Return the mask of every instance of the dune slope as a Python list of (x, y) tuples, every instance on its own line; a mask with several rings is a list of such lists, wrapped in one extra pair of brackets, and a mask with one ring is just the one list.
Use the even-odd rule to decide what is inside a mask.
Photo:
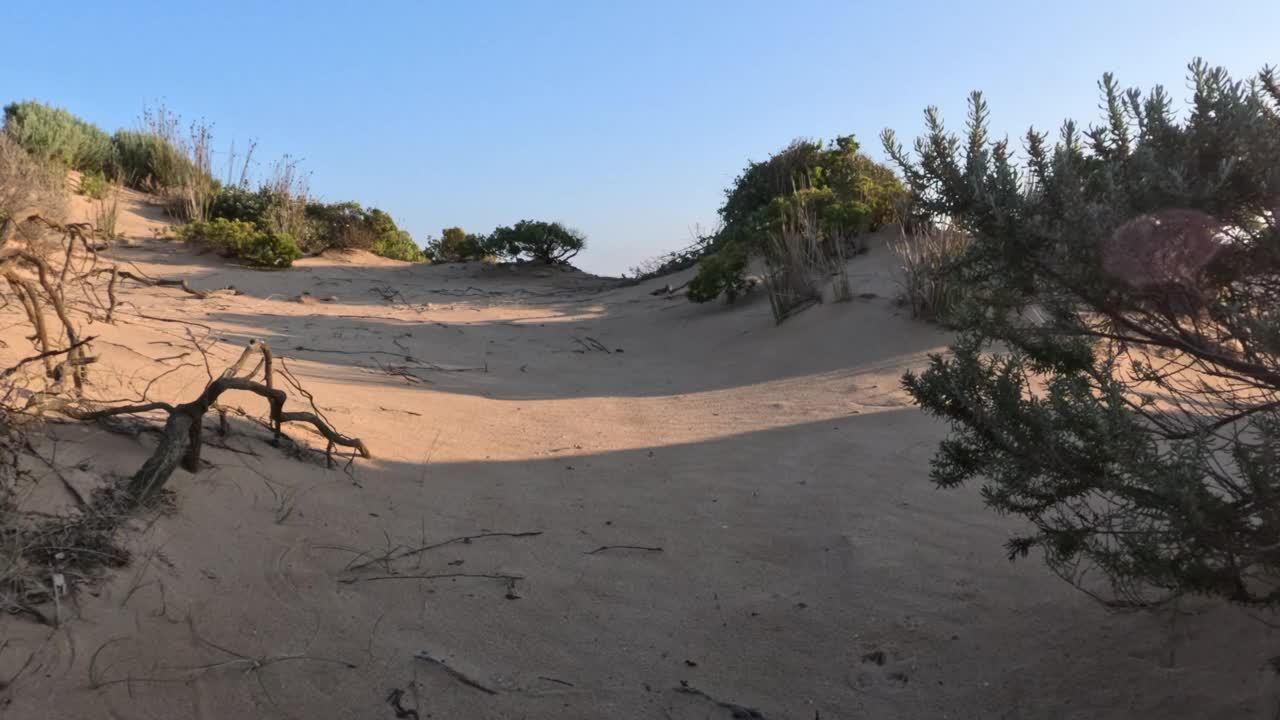
[[(469, 265), (413, 266), (354, 253), (309, 259), (286, 272), (251, 272), (180, 245), (145, 239), (149, 219), (128, 212), (135, 240), (108, 253), (153, 275), (186, 278), (197, 288), (235, 286), (241, 295), (203, 300), (162, 288), (128, 290), (118, 324), (93, 326), (101, 359), (94, 391), (100, 397), (132, 397), (159, 373), (151, 397), (188, 401), (253, 338), (268, 340), (337, 428), (366, 440), (376, 459), (332, 468), (273, 449), (260, 428), (233, 415), (231, 434), (206, 449), (202, 472), (175, 474), (176, 509), (131, 523), (132, 565), (75, 597), (68, 622), (55, 631), (16, 618), (0, 619), (0, 680), (21, 674), (0, 696), (3, 717), (220, 718), (746, 718), (750, 707), (766, 718), (1266, 718), (1274, 711), (1273, 630), (1230, 607), (1190, 604), (1166, 614), (1111, 614), (1031, 561), (1009, 563), (1001, 546), (1013, 525), (983, 509), (975, 488), (939, 492), (928, 481), (928, 460), (946, 429), (912, 408), (897, 379), (948, 338), (896, 308), (885, 247), (849, 261), (856, 300), (818, 306), (775, 328), (762, 296), (726, 308), (649, 295), (668, 279), (630, 287), (566, 270)], [(147, 433), (131, 440), (91, 426), (57, 425), (42, 446), (61, 464), (105, 477), (133, 472), (156, 441)], [(47, 473), (26, 500), (56, 510), (65, 499)], [(259, 417), (265, 410), (254, 397), (229, 396), (226, 405)], [(6, 331), (5, 361), (29, 349), (17, 328)], [(293, 438), (318, 447), (315, 435), (293, 427)]]

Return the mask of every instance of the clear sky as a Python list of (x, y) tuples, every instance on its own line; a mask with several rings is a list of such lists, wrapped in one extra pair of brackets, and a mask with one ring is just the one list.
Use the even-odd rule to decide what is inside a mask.
[(997, 132), (1021, 135), (1029, 124), (1056, 129), (1062, 118), (1096, 119), (1095, 81), (1110, 69), (1127, 85), (1166, 84), (1178, 99), (1185, 98), (1184, 65), (1197, 54), (1242, 76), (1280, 59), (1280, 0), (1026, 3), (1002, 2), (707, 1), (565, 2), (356, 2), (67, 0), (6, 3), (0, 46), (0, 100), (36, 99), (64, 107), (110, 131), (136, 125), (143, 106), (162, 102), (185, 117), (211, 120), (219, 149), (257, 138), (262, 162), (286, 152), (303, 159), (314, 191), (327, 200), (354, 200), (386, 209), (420, 241), (454, 224), (479, 233), (524, 218), (561, 220), (588, 233), (591, 247), (575, 261), (591, 271), (618, 273), (648, 257), (688, 244), (693, 226), (712, 227), (723, 190), (749, 159), (760, 160), (796, 137), (829, 137), (852, 132), (879, 159), (878, 131), (889, 125), (907, 142), (922, 128), (921, 109), (936, 103), (954, 128), (961, 129), (967, 91), (986, 91)]

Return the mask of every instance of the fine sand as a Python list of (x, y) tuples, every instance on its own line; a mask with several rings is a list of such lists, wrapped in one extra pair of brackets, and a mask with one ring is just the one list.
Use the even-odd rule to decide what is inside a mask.
[[(1236, 608), (1196, 601), (1160, 614), (1110, 612), (1050, 574), (1035, 558), (1010, 563), (1001, 545), (1017, 525), (984, 509), (975, 488), (939, 491), (928, 481), (928, 461), (946, 428), (911, 406), (898, 381), (949, 337), (897, 307), (889, 253), (881, 241), (849, 265), (855, 300), (816, 306), (776, 327), (759, 292), (731, 307), (652, 295), (654, 288), (687, 281), (689, 272), (633, 286), (556, 268), (471, 265), (415, 266), (354, 253), (306, 259), (284, 272), (249, 271), (179, 244), (150, 239), (164, 218), (130, 193), (122, 226), (131, 239), (105, 254), (157, 276), (188, 279), (198, 289), (232, 285), (243, 294), (202, 300), (170, 288), (126, 289), (116, 325), (96, 323), (95, 397), (134, 399), (156, 375), (150, 398), (189, 401), (254, 337), (267, 340), (339, 430), (364, 439), (376, 458), (332, 469), (269, 446), (263, 429), (233, 414), (230, 434), (205, 449), (206, 468), (174, 475), (175, 510), (134, 520), (125, 535), (135, 561), (68, 599), (57, 631), (16, 617), (0, 619), (0, 682), (0, 716), (7, 718), (747, 718), (836, 720), (850, 718), (1271, 718), (1277, 710), (1273, 630)], [(132, 439), (91, 426), (57, 423), (39, 447), (77, 484), (134, 472), (156, 441), (151, 433)], [(23, 497), (26, 507), (59, 512), (67, 503), (63, 485), (45, 469)], [(12, 306), (3, 313), (4, 366), (31, 351)], [(385, 563), (380, 555), (486, 533), (537, 533), (458, 541)], [(262, 416), (260, 398), (228, 394), (225, 405)], [(318, 448), (317, 435), (293, 425), (290, 436)]]

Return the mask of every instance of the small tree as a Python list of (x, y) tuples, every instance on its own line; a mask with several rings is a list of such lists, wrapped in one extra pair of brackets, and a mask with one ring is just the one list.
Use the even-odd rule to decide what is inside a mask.
[(488, 239), (488, 246), (495, 254), (512, 258), (524, 258), (548, 264), (566, 263), (586, 247), (586, 237), (581, 232), (566, 227), (558, 222), (522, 220), (512, 227), (505, 226), (495, 229)]
[(440, 238), (431, 240), (428, 244), (426, 255), (436, 262), (453, 262), (475, 260), (480, 260), (491, 254), (486, 247), (487, 240), (484, 236), (467, 233), (460, 227), (451, 227), (443, 230)]
[(883, 137), (887, 151), (900, 164), (923, 215), (969, 234), (973, 240), (953, 271), (971, 292), (960, 335), (948, 356), (934, 356), (925, 372), (904, 377), (905, 388), (926, 411), (949, 420), (953, 430), (933, 461), (932, 479), (946, 488), (980, 477), (988, 506), (1030, 520), (1030, 528), (1007, 543), (1011, 558), (1039, 549), (1053, 570), (1078, 585), (1092, 568), (1111, 580), (1112, 600), (1139, 605), (1188, 591), (1270, 606), (1280, 603), (1280, 228), (1280, 88), (1270, 68), (1246, 83), (1197, 61), (1189, 65), (1193, 99), (1186, 118), (1178, 118), (1164, 89), (1122, 91), (1111, 74), (1101, 80), (1104, 123), (1081, 132), (1068, 120), (1055, 147), (1033, 129), (1026, 135), (1026, 167), (1015, 166), (1007, 142), (988, 139), (987, 106), (978, 92), (971, 96), (967, 140), (948, 134), (935, 108), (926, 112), (928, 131), (909, 156), (888, 130)]

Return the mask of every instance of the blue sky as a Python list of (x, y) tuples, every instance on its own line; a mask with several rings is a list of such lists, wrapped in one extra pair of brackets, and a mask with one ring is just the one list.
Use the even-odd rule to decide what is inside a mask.
[(1020, 136), (1029, 124), (1055, 129), (1067, 115), (1084, 121), (1096, 118), (1096, 79), (1113, 70), (1125, 85), (1166, 84), (1177, 99), (1185, 98), (1184, 65), (1196, 54), (1241, 76), (1280, 60), (1280, 1), (1047, 3), (951, 2), (579, 2), (151, 2), (87, 2), (17, 3), (6, 9), (0, 100), (37, 99), (64, 107), (108, 130), (136, 125), (143, 106), (162, 102), (185, 117), (211, 120), (219, 149), (257, 139), (261, 165), (286, 152), (303, 159), (314, 192), (328, 200), (354, 200), (386, 209), (420, 241), (452, 224), (480, 232), (524, 218), (559, 219), (588, 233), (591, 244), (578, 263), (591, 271), (618, 273), (646, 258), (688, 243), (693, 226), (712, 227), (723, 190), (750, 158), (760, 160), (796, 137), (829, 137), (852, 132), (879, 158), (878, 134), (887, 125), (908, 141), (922, 128), (921, 109), (937, 104), (955, 129), (962, 128), (965, 96), (973, 88), (987, 92), (995, 131)]

